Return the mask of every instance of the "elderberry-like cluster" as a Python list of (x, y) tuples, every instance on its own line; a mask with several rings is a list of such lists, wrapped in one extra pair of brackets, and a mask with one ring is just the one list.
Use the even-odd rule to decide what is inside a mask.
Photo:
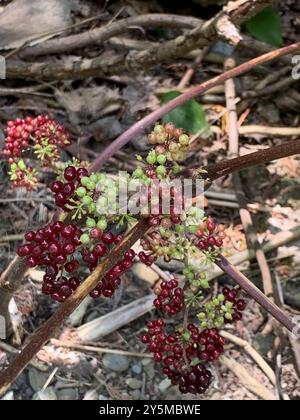
[(36, 171), (32, 166), (26, 165), (22, 157), (25, 152), (30, 159), (35, 155), (43, 164), (49, 166), (53, 161), (58, 159), (59, 155), (59, 151), (58, 147), (64, 148), (70, 144), (69, 136), (63, 126), (46, 116), (39, 115), (35, 118), (29, 117), (22, 119), (19, 118), (13, 121), (8, 121), (5, 131), (6, 137), (2, 154), (10, 165), (9, 175), (14, 187), (24, 187), (31, 190), (37, 182)]
[[(212, 361), (217, 359), (223, 351), (224, 339), (218, 334), (217, 330), (205, 330), (200, 333), (199, 329), (193, 324), (189, 324), (185, 332), (176, 331), (172, 334), (167, 334), (163, 319), (159, 319), (147, 322), (147, 333), (141, 337), (141, 341), (147, 345), (150, 352), (153, 352), (155, 361), (161, 364), (163, 372), (171, 381), (173, 385), (178, 385), (181, 392), (186, 393), (200, 394), (205, 392), (211, 381), (211, 373), (204, 364), (205, 361)], [(201, 362), (193, 363), (193, 358), (198, 355)]]
[(94, 298), (98, 298), (101, 294), (105, 297), (112, 297), (116, 289), (117, 289), (121, 282), (120, 276), (123, 274), (132, 266), (135, 255), (135, 251), (131, 249), (124, 254), (124, 258), (111, 269), (107, 274), (99, 283), (95, 289), (89, 295)]
[(76, 169), (74, 166), (68, 166), (64, 171), (64, 178), (66, 182), (59, 181), (59, 180), (53, 182), (51, 186), (51, 190), (55, 195), (55, 201), (56, 205), (68, 213), (72, 209), (68, 207), (67, 204), (70, 204), (70, 200), (74, 195), (76, 188), (81, 185), (81, 178), (88, 175), (87, 169), (81, 167)]
[(153, 303), (156, 308), (169, 315), (174, 315), (179, 312), (184, 308), (184, 292), (182, 288), (177, 286), (179, 286), (177, 279), (172, 279), (168, 281), (163, 281), (160, 285), (160, 291), (157, 297)]
[(20, 257), (26, 257), (26, 263), (28, 267), (42, 266), (46, 266), (46, 273), (44, 277), (43, 292), (51, 295), (53, 299), (61, 302), (65, 300), (79, 284), (79, 280), (76, 276), (68, 279), (64, 276), (64, 273), (72, 273), (77, 270), (80, 264), (78, 260), (73, 257), (77, 248), (81, 245), (80, 236), (82, 232), (75, 224), (65, 224), (60, 221), (56, 222), (36, 231), (30, 231), (25, 234), (25, 240), (28, 242), (19, 247), (17, 252)]
[(205, 251), (210, 249), (214, 249), (215, 247), (220, 248), (223, 244), (223, 240), (226, 236), (224, 231), (225, 229), (223, 225), (217, 225), (212, 217), (209, 216), (203, 223), (198, 226), (197, 234), (197, 239), (193, 242), (200, 250)]
[(242, 312), (245, 310), (246, 306), (246, 301), (243, 299), (238, 299), (238, 296), (241, 290), (240, 287), (230, 289), (230, 288), (226, 287), (222, 289), (223, 296), (224, 295), (225, 296), (225, 300), (230, 302), (233, 304), (232, 308), (233, 310), (232, 315), (232, 319), (228, 319), (224, 322), (231, 323), (242, 319)]

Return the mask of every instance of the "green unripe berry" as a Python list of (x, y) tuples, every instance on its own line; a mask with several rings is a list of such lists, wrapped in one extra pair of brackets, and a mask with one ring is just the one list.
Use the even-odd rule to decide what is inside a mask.
[(161, 154), (157, 156), (157, 161), (160, 165), (164, 165), (165, 164), (167, 159), (165, 155), (163, 154)]
[(188, 231), (191, 233), (195, 233), (193, 234), (197, 233), (198, 229), (198, 226), (196, 225), (191, 225), (189, 226), (188, 227)]
[(96, 225), (96, 221), (93, 219), (89, 217), (88, 217), (86, 222), (86, 226), (89, 228), (94, 228)]
[(156, 125), (154, 128), (153, 132), (157, 134), (164, 133), (165, 131), (164, 126), (162, 125)]
[(83, 177), (82, 177), (80, 181), (83, 186), (85, 186), (89, 183), (90, 179), (89, 177), (85, 176)]
[(205, 279), (204, 281), (204, 279), (200, 281), (200, 286), (205, 289), (209, 288), (209, 284), (208, 280)]
[(89, 195), (84, 195), (81, 200), (82, 203), (87, 206), (91, 203), (92, 203), (93, 200), (92, 199)]
[(150, 165), (152, 165), (156, 163), (156, 155), (154, 151), (151, 151), (146, 158), (146, 162)]
[(219, 294), (217, 298), (218, 298), (218, 301), (221, 302), (219, 303), (224, 302), (225, 298), (226, 297), (222, 294)]
[(183, 225), (177, 224), (176, 226), (175, 224), (175, 229), (177, 233), (181, 234), (185, 232), (185, 227)]
[(10, 167), (11, 171), (13, 171), (13, 172), (17, 170), (17, 166), (18, 167), (16, 163), (12, 163)]
[(98, 178), (97, 174), (92, 174), (90, 177), (90, 181), (94, 183), (97, 183), (98, 182)]
[(93, 202), (88, 205), (88, 209), (89, 213), (94, 213), (96, 210), (96, 204)]
[(205, 319), (206, 316), (204, 312), (201, 312), (196, 316), (201, 320)]
[(107, 221), (104, 219), (100, 219), (97, 223), (97, 227), (101, 230), (103, 231), (106, 230), (107, 226)]
[(139, 167), (135, 169), (133, 173), (133, 176), (136, 178), (140, 178), (144, 176), (144, 173), (141, 167)]
[(232, 320), (232, 314), (228, 312), (226, 312), (224, 316), (225, 316), (225, 319), (230, 320)]
[(183, 134), (179, 136), (179, 144), (180, 142), (181, 146), (185, 146), (184, 147), (189, 145), (189, 140), (190, 140), (188, 135), (184, 134)]
[(80, 236), (80, 240), (82, 244), (88, 244), (90, 242), (90, 238), (88, 234), (86, 233), (85, 233)]
[(164, 176), (166, 173), (166, 169), (163, 165), (159, 165), (156, 169), (156, 171), (157, 175)]
[(96, 188), (96, 184), (95, 182), (89, 181), (86, 185), (86, 187), (90, 190), (94, 190)]
[(162, 144), (165, 143), (165, 142), (167, 138), (166, 134), (164, 133), (160, 133), (156, 135), (156, 139), (158, 144)]
[(76, 194), (79, 195), (77, 196), (81, 198), (85, 196), (87, 192), (85, 188), (84, 187), (80, 187), (76, 189)]
[(181, 173), (181, 166), (177, 164), (175, 164), (174, 166), (173, 164), (172, 170), (174, 174), (175, 175), (179, 173), (180, 171)]
[(21, 160), (18, 162), (18, 166), (21, 170), (25, 170), (26, 169), (26, 165), (23, 160)]

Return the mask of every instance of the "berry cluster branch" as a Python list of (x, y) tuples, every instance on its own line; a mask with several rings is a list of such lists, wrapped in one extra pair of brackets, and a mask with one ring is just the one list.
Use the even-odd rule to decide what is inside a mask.
[(204, 168), (207, 172), (203, 176), (212, 181), (224, 176), (228, 175), (234, 172), (239, 171), (243, 169), (260, 164), (271, 162), (271, 161), (298, 154), (300, 153), (300, 139), (288, 142), (262, 150), (252, 153), (234, 158), (229, 160), (224, 160), (219, 162), (215, 164), (209, 165)]
[[(138, 135), (150, 125), (152, 125), (166, 114), (187, 101), (196, 97), (203, 93), (209, 89), (224, 83), (227, 80), (236, 77), (245, 73), (257, 66), (271, 61), (283, 56), (300, 50), (300, 42), (290, 45), (262, 55), (255, 58), (233, 68), (225, 72), (220, 75), (206, 81), (197, 86), (190, 89), (181, 95), (162, 106), (137, 122), (113, 141), (92, 163), (90, 167), (90, 171), (99, 170), (105, 162), (133, 138)], [(243, 164), (248, 161), (245, 158)]]
[(221, 35), (232, 40), (232, 36), (228, 35), (228, 29), (222, 20), (226, 19), (226, 24), (236, 25), (238, 26), (262, 10), (268, 5), (273, 4), (273, 0), (235, 0), (224, 6), (223, 10), (210, 20), (201, 24), (187, 33), (165, 43), (153, 46), (146, 50), (139, 52), (139, 51), (127, 54), (122, 54), (107, 58), (100, 57), (73, 62), (67, 66), (63, 63), (52, 63), (40, 62), (30, 63), (18, 60), (7, 60), (6, 73), (9, 78), (25, 78), (47, 80), (82, 79), (88, 77), (105, 77), (115, 74), (119, 74), (123, 72), (142, 70), (143, 71), (160, 63), (166, 62), (185, 55), (194, 49), (205, 46), (210, 43)]
[(274, 304), (245, 276), (240, 272), (222, 255), (218, 253), (218, 256), (215, 262), (222, 270), (244, 290), (270, 314), (290, 331), (292, 332), (296, 325), (292, 321), (281, 309)]
[(149, 227), (146, 219), (141, 219), (131, 230), (122, 242), (117, 245), (110, 253), (108, 257), (80, 284), (76, 290), (65, 302), (61, 304), (57, 310), (31, 337), (28, 343), (21, 353), (16, 357), (5, 371), (0, 376), (0, 395), (4, 394), (10, 385), (23, 370), (34, 356), (49, 339), (54, 336), (58, 329), (60, 329), (69, 316), (83, 300), (97, 285), (110, 270), (114, 267), (116, 263), (122, 259), (125, 252), (129, 250), (136, 241), (148, 231)]

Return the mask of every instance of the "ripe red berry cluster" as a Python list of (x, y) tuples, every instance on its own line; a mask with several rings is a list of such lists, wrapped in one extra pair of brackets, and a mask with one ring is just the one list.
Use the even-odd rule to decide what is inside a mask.
[(186, 369), (182, 369), (182, 371), (172, 371), (167, 374), (168, 377), (171, 381), (172, 385), (179, 385), (179, 391), (184, 394), (188, 393), (197, 394), (203, 394), (208, 388), (211, 382), (212, 376), (211, 371), (206, 368), (203, 364), (198, 364), (194, 366), (190, 366)]
[(18, 248), (18, 255), (22, 257), (26, 257), (26, 263), (28, 267), (42, 266), (46, 266), (46, 273), (44, 277), (43, 292), (47, 294), (51, 294), (52, 298), (59, 301), (64, 301), (79, 284), (79, 278), (75, 278), (67, 279), (62, 273), (72, 273), (79, 268), (79, 261), (73, 257), (76, 250), (80, 245), (80, 236), (82, 232), (75, 224), (65, 224), (60, 221), (56, 222), (36, 231), (30, 231), (25, 234), (26, 243)]
[(218, 330), (214, 328), (204, 330), (200, 332), (199, 328), (193, 324), (189, 324), (187, 328), (190, 331), (191, 335), (190, 339), (191, 343), (187, 346), (186, 351), (187, 355), (191, 356), (196, 355), (200, 360), (205, 361), (213, 361), (217, 360), (224, 351), (224, 345), (225, 341), (223, 337), (219, 335)]
[(212, 217), (208, 217), (205, 222), (200, 225), (197, 232), (197, 238), (194, 243), (200, 250), (205, 251), (212, 249), (216, 247), (220, 248), (223, 244), (223, 240), (226, 236), (224, 231), (225, 229), (223, 225), (217, 225)]
[(169, 315), (174, 315), (179, 312), (184, 308), (184, 292), (182, 288), (178, 286), (178, 282), (176, 279), (172, 279), (168, 281), (163, 281), (160, 285), (160, 291), (157, 298), (155, 299), (153, 303), (156, 308)]
[(112, 297), (115, 291), (118, 287), (120, 285), (121, 281), (120, 277), (132, 266), (135, 256), (135, 251), (131, 249), (125, 253), (123, 259), (113, 267), (90, 294), (90, 296), (94, 298), (98, 298), (101, 294), (105, 297)]
[(8, 121), (6, 130), (5, 131), (6, 136), (5, 143), (2, 153), (5, 158), (9, 160), (9, 164), (15, 162), (21, 157), (23, 152), (27, 150), (30, 145), (40, 144), (47, 138), (48, 143), (54, 145), (54, 146), (65, 147), (70, 143), (69, 136), (64, 127), (59, 124), (55, 121), (50, 119), (49, 116), (42, 116), (40, 115), (35, 118), (27, 117), (24, 119), (17, 119), (13, 121)]
[(242, 320), (242, 312), (245, 310), (246, 306), (246, 301), (243, 299), (238, 299), (238, 295), (241, 290), (239, 287), (230, 289), (231, 288), (225, 287), (221, 290), (225, 298), (225, 302), (228, 301), (233, 303), (233, 308), (232, 319), (227, 320), (225, 319), (226, 324), (227, 323), (232, 323), (238, 320)]
[[(192, 362), (192, 358), (196, 352), (202, 355), (202, 361), (211, 360), (215, 360), (223, 351), (224, 339), (218, 335), (217, 330), (204, 330), (201, 334), (195, 325), (191, 324), (188, 325), (188, 331), (184, 334), (177, 331), (173, 334), (167, 334), (165, 330), (165, 325), (162, 319), (150, 321), (147, 324), (148, 332), (141, 337), (141, 341), (148, 345), (149, 351), (154, 353), (154, 359), (163, 366), (163, 372), (171, 381), (173, 385), (179, 385), (179, 390), (183, 393), (189, 392), (195, 394), (205, 392), (211, 381), (211, 373), (202, 362), (194, 364)], [(204, 358), (203, 352), (207, 353)], [(206, 350), (201, 350), (202, 346)]]
[(140, 251), (138, 255), (141, 262), (148, 266), (151, 266), (154, 262), (156, 259), (156, 257), (151, 253), (147, 253), (143, 251)]
[[(90, 271), (94, 270), (103, 256), (109, 253), (112, 246), (118, 243), (123, 239), (122, 235), (113, 235), (109, 230), (103, 233), (98, 230), (100, 237), (97, 237), (96, 242), (92, 243), (87, 247), (81, 243), (81, 239), (83, 231), (74, 224), (64, 224), (61, 220), (36, 231), (30, 231), (25, 234), (26, 243), (18, 248), (18, 255), (21, 257), (26, 257), (26, 264), (30, 267), (41, 266), (46, 267), (46, 273), (44, 277), (44, 282), (42, 290), (45, 294), (49, 294), (55, 300), (62, 302), (75, 290), (80, 283), (80, 277), (74, 277), (74, 272), (84, 265), (87, 265)], [(105, 297), (111, 297), (114, 293), (120, 283), (120, 278), (132, 265), (136, 254), (131, 248), (124, 255), (123, 259), (119, 262), (109, 271), (105, 277), (91, 293), (91, 297), (98, 298), (101, 294)], [(72, 276), (67, 279), (67, 275)], [(77, 250), (81, 252), (76, 254)]]
[(77, 186), (81, 185), (80, 183), (81, 177), (88, 176), (88, 172), (86, 168), (76, 168), (73, 166), (68, 166), (64, 171), (64, 177), (66, 182), (59, 181), (54, 181), (51, 186), (51, 190), (55, 195), (55, 199), (56, 205), (62, 209), (67, 212), (72, 210), (66, 206), (70, 203), (70, 199), (74, 196)]
[(43, 164), (48, 166), (59, 157), (59, 147), (63, 148), (70, 144), (69, 136), (64, 127), (48, 117), (39, 115), (35, 118), (29, 117), (8, 122), (5, 132), (6, 135), (4, 147), (1, 154), (7, 159), (10, 165), (9, 175), (14, 187), (24, 187), (28, 190), (32, 190), (37, 182), (36, 171), (31, 165), (26, 165), (22, 157), (25, 152), (28, 153), (26, 157), (31, 158), (35, 155)]

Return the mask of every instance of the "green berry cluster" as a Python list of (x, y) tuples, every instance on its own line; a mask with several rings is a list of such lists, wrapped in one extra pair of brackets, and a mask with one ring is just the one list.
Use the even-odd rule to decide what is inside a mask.
[(164, 125), (156, 125), (153, 130), (149, 135), (149, 140), (150, 144), (156, 145), (155, 150), (155, 158), (153, 154), (149, 156), (149, 164), (157, 163), (160, 165), (164, 165), (168, 161), (172, 162), (173, 161), (179, 162), (185, 160), (187, 155), (188, 148), (190, 141), (190, 137), (184, 133), (182, 129), (177, 128), (171, 123)]
[(216, 328), (221, 328), (226, 320), (231, 321), (233, 318), (233, 303), (229, 301), (225, 301), (225, 296), (221, 293), (214, 298), (210, 301), (204, 304), (203, 309), (197, 316), (200, 322), (200, 326), (203, 328), (215, 327)]
[(194, 267), (190, 265), (189, 265), (184, 269), (183, 273), (184, 275), (187, 279), (192, 287), (195, 288), (207, 289), (210, 287), (206, 272), (196, 272)]

